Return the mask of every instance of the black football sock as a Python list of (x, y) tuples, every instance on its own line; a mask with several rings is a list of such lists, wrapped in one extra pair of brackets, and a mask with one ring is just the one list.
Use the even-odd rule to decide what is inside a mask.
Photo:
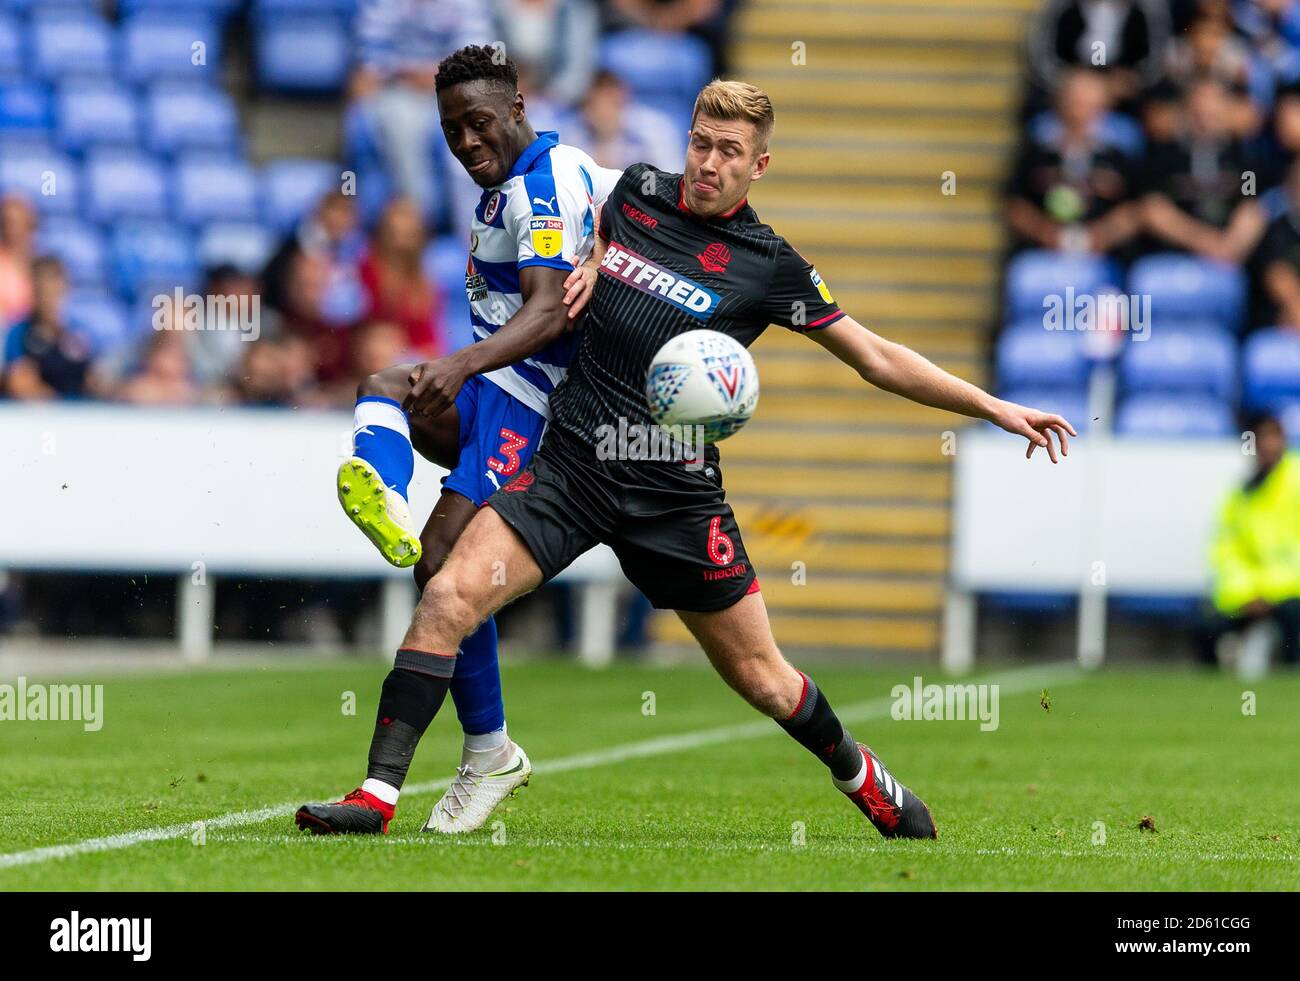
[(443, 656), (401, 648), (397, 653), (394, 667), (384, 680), (369, 756), (367, 779), (376, 779), (400, 790), (410, 766), (417, 744), (439, 710), (446, 696), (456, 661), (456, 656)]
[(777, 720), (778, 724), (798, 742), (820, 759), (830, 770), (833, 777), (838, 780), (847, 781), (858, 775), (864, 764), (864, 758), (855, 741), (836, 716), (825, 696), (809, 676), (802, 675), (804, 682), (803, 694), (793, 714), (785, 720)]

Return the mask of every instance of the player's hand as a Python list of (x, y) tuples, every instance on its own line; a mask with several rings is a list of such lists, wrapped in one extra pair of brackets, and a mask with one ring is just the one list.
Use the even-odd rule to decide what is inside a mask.
[(564, 283), (565, 293), (563, 301), (568, 308), (568, 318), (572, 320), (576, 319), (586, 306), (593, 292), (597, 276), (597, 270), (584, 263), (573, 270), (566, 279)]
[(1052, 463), (1058, 463), (1057, 447), (1053, 445), (1052, 434), (1056, 435), (1062, 456), (1068, 455), (1068, 436), (1077, 436), (1077, 432), (1070, 423), (1061, 416), (1043, 412), (1039, 410), (1003, 401), (992, 419), (997, 426), (1011, 433), (1024, 436), (1029, 442), (1026, 454), (1027, 459), (1032, 458), (1033, 452), (1039, 447), (1045, 448)]
[(453, 355), (418, 364), (407, 378), (412, 388), (403, 401), (403, 408), (412, 415), (437, 416), (452, 404), (469, 376), (460, 359)]

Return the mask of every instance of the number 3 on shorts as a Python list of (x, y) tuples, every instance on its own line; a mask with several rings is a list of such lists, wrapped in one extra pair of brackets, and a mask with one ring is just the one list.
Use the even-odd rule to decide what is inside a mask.
[(499, 433), (503, 441), (498, 451), (506, 459), (504, 463), (495, 457), (490, 457), (487, 461), (488, 467), (493, 471), (504, 476), (513, 475), (519, 469), (520, 461), (519, 451), (528, 445), (528, 438), (520, 436), (507, 428), (502, 428)]

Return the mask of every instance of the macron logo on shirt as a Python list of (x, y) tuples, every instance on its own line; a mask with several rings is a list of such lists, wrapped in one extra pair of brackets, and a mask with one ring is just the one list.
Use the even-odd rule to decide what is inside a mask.
[(675, 306), (699, 320), (707, 320), (720, 302), (719, 295), (689, 278), (659, 267), (644, 257), (611, 240), (601, 262), (599, 270), (617, 280)]

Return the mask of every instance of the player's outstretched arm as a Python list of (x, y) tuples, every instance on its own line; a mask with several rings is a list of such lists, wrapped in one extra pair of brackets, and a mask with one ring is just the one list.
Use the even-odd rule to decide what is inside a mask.
[(1053, 463), (1058, 461), (1057, 450), (1050, 436), (1055, 432), (1062, 456), (1068, 454), (1068, 437), (1078, 435), (1069, 422), (1062, 417), (1002, 400), (947, 372), (908, 348), (880, 337), (846, 315), (826, 328), (808, 332), (811, 337), (873, 385), (922, 404), (990, 421), (1009, 432), (1024, 436), (1029, 442), (1026, 457), (1030, 458), (1037, 447), (1044, 447)]
[(519, 273), (522, 305), (518, 312), (491, 335), (445, 357), (417, 365), (410, 375), (412, 388), (404, 401), (404, 409), (416, 415), (436, 415), (452, 404), (468, 377), (516, 363), (544, 348), (571, 327), (563, 299), (566, 270), (540, 265), (524, 267)]

